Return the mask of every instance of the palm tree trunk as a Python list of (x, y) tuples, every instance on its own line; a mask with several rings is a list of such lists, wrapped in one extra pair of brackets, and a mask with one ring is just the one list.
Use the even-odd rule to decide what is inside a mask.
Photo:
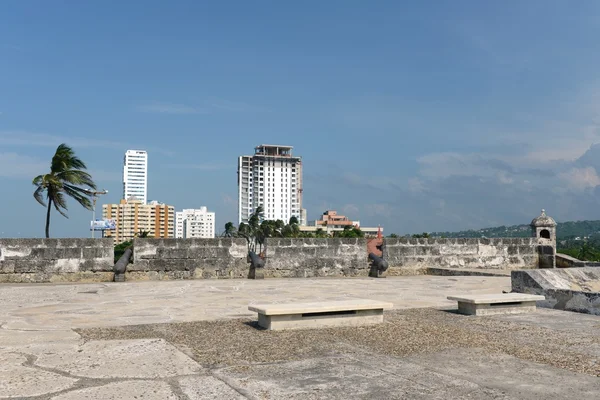
[(48, 206), (47, 210), (46, 221), (45, 232), (46, 238), (50, 238), (49, 233), (50, 217), (52, 200), (50, 199), (48, 199)]

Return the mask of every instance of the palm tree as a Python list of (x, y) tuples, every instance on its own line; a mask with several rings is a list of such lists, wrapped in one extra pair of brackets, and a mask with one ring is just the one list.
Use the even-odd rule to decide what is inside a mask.
[(259, 242), (259, 237), (261, 236), (260, 227), (261, 221), (263, 217), (263, 206), (258, 206), (254, 212), (249, 218), (247, 223), (240, 223), (238, 229), (237, 235), (242, 237), (246, 239), (248, 247), (248, 251), (256, 252), (256, 246)]
[[(86, 209), (92, 210), (93, 206), (88, 196), (88, 190), (95, 190), (96, 186), (92, 179), (91, 175), (84, 171), (87, 168), (84, 162), (76, 156), (73, 150), (65, 144), (60, 144), (57, 149), (55, 154), (52, 158), (50, 172), (46, 174), (35, 177), (32, 183), (37, 187), (33, 194), (35, 199), (43, 206), (47, 207), (45, 233), (47, 239), (49, 237), (50, 214), (52, 205), (64, 217), (68, 218), (66, 213), (67, 207), (65, 195), (73, 198)], [(43, 197), (44, 191), (46, 194), (46, 202)]]
[(226, 237), (234, 237), (236, 233), (236, 230), (234, 224), (231, 222), (227, 222), (225, 225), (225, 231), (223, 232), (223, 236)]

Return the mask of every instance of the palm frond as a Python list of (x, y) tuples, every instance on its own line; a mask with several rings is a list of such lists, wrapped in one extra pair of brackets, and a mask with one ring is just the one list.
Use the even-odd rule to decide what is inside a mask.
[(92, 210), (93, 206), (89, 198), (87, 193), (82, 189), (78, 187), (67, 184), (65, 184), (63, 188), (66, 194), (74, 199), (81, 205), (88, 210)]
[(39, 186), (35, 191), (33, 195), (36, 200), (39, 203), (43, 206), (45, 207), (48, 204), (44, 201), (43, 197), (43, 194), (45, 190), (45, 188), (41, 186)]
[[(66, 212), (67, 208), (67, 205), (63, 193), (59, 192), (54, 192), (52, 195), (52, 199), (55, 209), (62, 215), (66, 218), (68, 218), (67, 214), (63, 211), (63, 208)], [(49, 192), (49, 197), (51, 196)]]
[(68, 170), (58, 173), (56, 176), (63, 181), (73, 185), (84, 186), (88, 187), (92, 189), (96, 189), (96, 186), (90, 174), (86, 172), (82, 171), (74, 170)]
[(51, 165), (51, 171), (54, 173), (59, 173), (68, 170), (82, 170), (87, 168), (84, 162), (76, 156), (72, 148), (67, 145), (63, 143), (64, 144), (59, 145), (54, 156), (53, 157)]
[(43, 184), (44, 178), (45, 175), (38, 175), (32, 180), (32, 184), (36, 186), (39, 186)]

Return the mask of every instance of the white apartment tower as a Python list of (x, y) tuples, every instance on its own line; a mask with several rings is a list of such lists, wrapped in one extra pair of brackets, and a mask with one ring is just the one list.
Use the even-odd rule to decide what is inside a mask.
[(147, 178), (148, 156), (146, 151), (142, 150), (127, 150), (124, 157), (123, 176), (123, 199), (127, 200), (133, 196), (143, 204), (147, 204)]
[(209, 212), (206, 207), (202, 207), (199, 209), (185, 209), (180, 212), (176, 212), (176, 223), (175, 238), (215, 238), (215, 212)]
[(249, 217), (259, 205), (263, 207), (263, 217), (267, 220), (282, 220), (287, 223), (291, 217), (295, 217), (302, 223), (306, 213), (302, 209), (302, 164), (301, 157), (292, 157), (292, 146), (267, 145), (258, 145), (253, 156), (240, 156), (238, 162), (238, 222), (247, 222)]

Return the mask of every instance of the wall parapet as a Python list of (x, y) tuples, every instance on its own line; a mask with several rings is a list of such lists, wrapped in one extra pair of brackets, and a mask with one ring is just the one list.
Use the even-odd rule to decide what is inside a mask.
[(91, 281), (107, 281), (112, 280), (114, 249), (112, 239), (55, 238), (48, 239), (17, 239), (7, 238), (0, 240), (0, 282), (8, 282), (21, 283), (30, 282), (34, 283), (51, 282)]
[(367, 246), (367, 239), (358, 238), (269, 238), (265, 241), (267, 259), (264, 272), (266, 277), (328, 277), (367, 276), (369, 269), (366, 250)]
[(539, 261), (538, 246), (536, 238), (385, 238), (385, 256), (392, 268), (420, 270), (429, 267), (481, 269), (504, 269), (537, 268)]
[(242, 238), (188, 239), (170, 239), (136, 238), (133, 242), (134, 250), (133, 263), (127, 266), (126, 279), (144, 280), (181, 279), (239, 278), (247, 277), (248, 272), (246, 240)]

